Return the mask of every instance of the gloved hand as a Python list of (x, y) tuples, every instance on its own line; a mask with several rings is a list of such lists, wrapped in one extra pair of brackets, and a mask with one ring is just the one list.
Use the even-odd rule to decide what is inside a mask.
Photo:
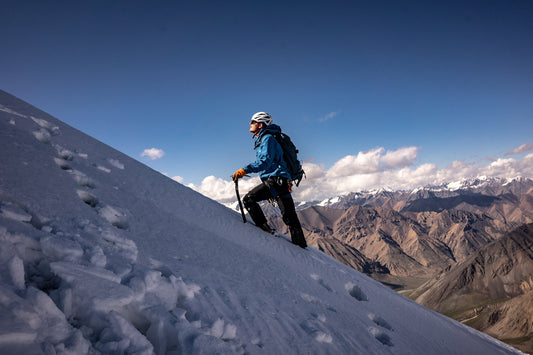
[(245, 170), (241, 168), (234, 173), (232, 177), (234, 181), (238, 180), (240, 178), (244, 177), (246, 174)]

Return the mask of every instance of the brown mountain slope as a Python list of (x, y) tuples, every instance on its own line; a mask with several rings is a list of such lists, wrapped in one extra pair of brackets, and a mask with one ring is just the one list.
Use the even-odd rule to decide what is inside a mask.
[[(345, 211), (338, 209), (325, 208), (319, 206), (315, 206), (306, 209), (299, 213), (299, 218), (306, 231), (306, 237), (308, 244), (312, 245), (346, 265), (350, 266), (359, 271), (369, 274), (389, 274), (389, 270), (378, 262), (370, 259), (353, 247), (348, 245), (337, 239), (331, 237), (335, 223), (340, 218), (344, 215)], [(286, 227), (280, 218), (271, 218), (271, 222), (272, 226), (287, 233)]]
[(324, 237), (319, 237), (308, 240), (309, 243), (316, 245), (318, 249), (333, 257), (337, 260), (345, 264), (350, 266), (359, 271), (368, 274), (387, 274), (389, 273), (388, 269), (377, 262), (370, 260), (354, 248), (344, 244), (337, 239)]
[[(312, 207), (298, 212), (306, 237), (311, 245), (318, 247), (321, 238), (333, 238), (341, 242), (343, 246), (348, 246), (357, 250), (367, 258), (378, 262), (389, 270), (392, 275), (424, 277), (430, 276), (452, 263), (462, 260), (477, 249), (493, 240), (492, 236), (486, 231), (494, 229), (490, 218), (463, 211), (423, 212), (419, 213), (401, 213), (390, 209), (353, 206), (344, 210), (321, 207)], [(271, 221), (276, 228), (288, 232), (280, 218), (271, 217)], [(324, 248), (329, 255), (337, 257), (339, 252)], [(341, 261), (351, 265), (344, 256)]]
[(298, 214), (301, 223), (305, 225), (312, 226), (315, 228), (323, 230), (331, 229), (332, 227), (339, 218), (341, 218), (344, 213), (344, 209), (337, 209), (329, 208), (318, 206), (313, 206), (302, 211)]
[(504, 237), (485, 246), (464, 261), (444, 271), (434, 279), (423, 285), (411, 296), (416, 296), (417, 302), (440, 312), (452, 312), (497, 300), (508, 299), (520, 295), (533, 288), (531, 278), (533, 274), (533, 224), (529, 224), (515, 230)]
[(455, 261), (459, 262), (463, 260), (481, 247), (504, 235), (496, 225), (497, 223), (491, 218), (485, 215), (479, 215), (471, 212), (458, 210), (445, 210), (441, 212), (432, 212), (404, 213), (415, 218), (420, 225), (424, 226), (429, 237), (440, 240), (452, 251)]
[(512, 339), (533, 335), (533, 291), (529, 291), (524, 294), (516, 297), (504, 303), (500, 306), (488, 312), (486, 316), (471, 324), (477, 329), (502, 339)]
[(424, 228), (414, 220), (390, 209), (376, 208), (367, 208), (359, 206), (351, 206), (333, 226), (333, 237), (355, 248), (369, 258), (378, 261), (389, 269), (392, 275), (421, 275), (430, 274), (446, 265), (453, 260), (453, 255), (446, 245), (438, 240), (428, 236)]
[(482, 248), (466, 260), (441, 272), (439, 276), (423, 285), (409, 296), (415, 298), (417, 302), (440, 312), (445, 313), (479, 330), (505, 341), (526, 352), (533, 353), (533, 224), (528, 224), (517, 229), (498, 240), (489, 244)]

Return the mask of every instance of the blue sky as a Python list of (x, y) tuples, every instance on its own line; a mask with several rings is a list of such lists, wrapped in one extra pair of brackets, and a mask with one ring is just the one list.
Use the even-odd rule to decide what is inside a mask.
[[(249, 118), (257, 111), (268, 111), (297, 144), (311, 174), (299, 198), (317, 198), (336, 193), (382, 186), (410, 187), (408, 183), (429, 183), (479, 174), (532, 176), (533, 86), (533, 1), (65, 1), (3, 1), (0, 23), (2, 50), (0, 57), (1, 88), (115, 148), (215, 198), (212, 188), (231, 191), (230, 174), (255, 158), (248, 129)], [(165, 152), (161, 158), (153, 160), (140, 154), (153, 147)], [(323, 179), (339, 187), (323, 186)]]

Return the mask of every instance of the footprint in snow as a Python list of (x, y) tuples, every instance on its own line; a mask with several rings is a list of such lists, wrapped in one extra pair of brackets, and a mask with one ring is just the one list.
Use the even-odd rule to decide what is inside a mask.
[(72, 161), (74, 157), (74, 153), (58, 145), (53, 146), (55, 147), (58, 153), (58, 156), (62, 159), (68, 161)]
[(325, 323), (326, 321), (326, 316), (324, 314), (320, 314), (312, 313), (310, 315), (314, 318), (320, 321), (320, 322)]
[(128, 220), (125, 212), (118, 208), (109, 206), (105, 206), (99, 209), (99, 214), (110, 223), (114, 226), (119, 229), (128, 229), (129, 225), (128, 224)]
[[(123, 170), (125, 169), (125, 167), (123, 163), (116, 159), (112, 159), (110, 158), (106, 160), (110, 165), (118, 169)], [(101, 165), (93, 164), (98, 170), (108, 173), (111, 173), (112, 170), (107, 167)]]
[(63, 170), (68, 171), (72, 171), (72, 169), (71, 167), (66, 160), (58, 158), (54, 158), (55, 164)]
[(58, 135), (60, 133), (59, 131), (59, 127), (55, 126), (54, 126), (49, 122), (43, 119), (36, 118), (32, 116), (31, 115), (31, 119), (38, 125), (43, 129), (44, 129), (54, 134), (54, 135)]
[(99, 201), (95, 196), (84, 190), (77, 190), (77, 194), (81, 200), (91, 207), (95, 207), (98, 205)]
[(378, 341), (384, 345), (389, 346), (393, 346), (390, 336), (380, 329), (372, 327), (369, 330), (370, 334), (375, 337)]
[(368, 301), (366, 294), (362, 291), (360, 287), (350, 282), (348, 282), (345, 286), (346, 289), (350, 295), (354, 298), (359, 301)]
[(40, 130), (36, 131), (33, 132), (34, 137), (39, 141), (42, 143), (49, 143), (51, 138), (51, 134), (45, 129), (41, 128)]
[(328, 343), (332, 343), (333, 339), (331, 335), (325, 332), (322, 324), (317, 322), (313, 320), (313, 321), (308, 320), (301, 323), (300, 324), (301, 329), (305, 331), (308, 335), (314, 338), (317, 342)]
[(167, 278), (173, 275), (175, 275), (174, 274), (170, 268), (161, 262), (155, 259), (151, 258), (149, 260), (151, 268), (156, 271), (161, 272), (162, 276), (167, 277)]
[(83, 173), (81, 171), (75, 170), (70, 166), (69, 161), (72, 161), (74, 158), (74, 153), (66, 149), (65, 149), (58, 145), (54, 146), (58, 152), (59, 157), (54, 158), (55, 163), (62, 169), (72, 174), (73, 178), (79, 185), (83, 187), (94, 188), (95, 184), (93, 180)]
[(116, 168), (121, 169), (119, 170), (124, 170), (125, 168), (124, 164), (119, 161), (120, 160), (110, 158), (106, 160), (109, 161), (107, 162)]
[(49, 122), (43, 119), (40, 119), (33, 117), (30, 118), (41, 128), (39, 130), (32, 132), (35, 138), (43, 143), (49, 143), (52, 135), (59, 135), (59, 127), (53, 125)]
[(390, 331), (394, 331), (392, 327), (386, 320), (379, 316), (371, 313), (367, 315), (375, 324), (383, 329), (372, 327), (369, 328), (369, 331), (372, 336), (384, 345), (389, 346), (393, 346), (390, 336), (383, 330), (385, 329)]
[(381, 317), (371, 313), (368, 316), (375, 324), (379, 326), (388, 330), (393, 331), (393, 329), (392, 327), (386, 320)]
[(69, 172), (73, 175), (74, 180), (81, 186), (84, 187), (92, 188), (91, 189), (95, 187), (95, 184), (93, 180), (83, 173), (77, 170), (73, 170)]
[(73, 179), (77, 182), (77, 184), (83, 187), (94, 188), (95, 184), (93, 180), (83, 173), (77, 170), (72, 169), (68, 162), (65, 160), (57, 158), (54, 158), (55, 163), (63, 170), (64, 170), (72, 174)]
[(325, 288), (327, 290), (331, 292), (332, 292), (332, 290), (319, 275), (315, 274), (311, 274), (310, 277), (314, 280), (318, 282), (318, 284)]

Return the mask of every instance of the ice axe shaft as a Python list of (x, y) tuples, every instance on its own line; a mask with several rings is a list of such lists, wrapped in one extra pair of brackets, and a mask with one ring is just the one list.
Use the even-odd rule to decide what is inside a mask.
[(238, 188), (238, 179), (237, 179), (233, 182), (235, 182), (235, 189), (238, 202), (242, 217), (243, 221), (243, 223), (246, 223), (246, 220), (244, 211)]

